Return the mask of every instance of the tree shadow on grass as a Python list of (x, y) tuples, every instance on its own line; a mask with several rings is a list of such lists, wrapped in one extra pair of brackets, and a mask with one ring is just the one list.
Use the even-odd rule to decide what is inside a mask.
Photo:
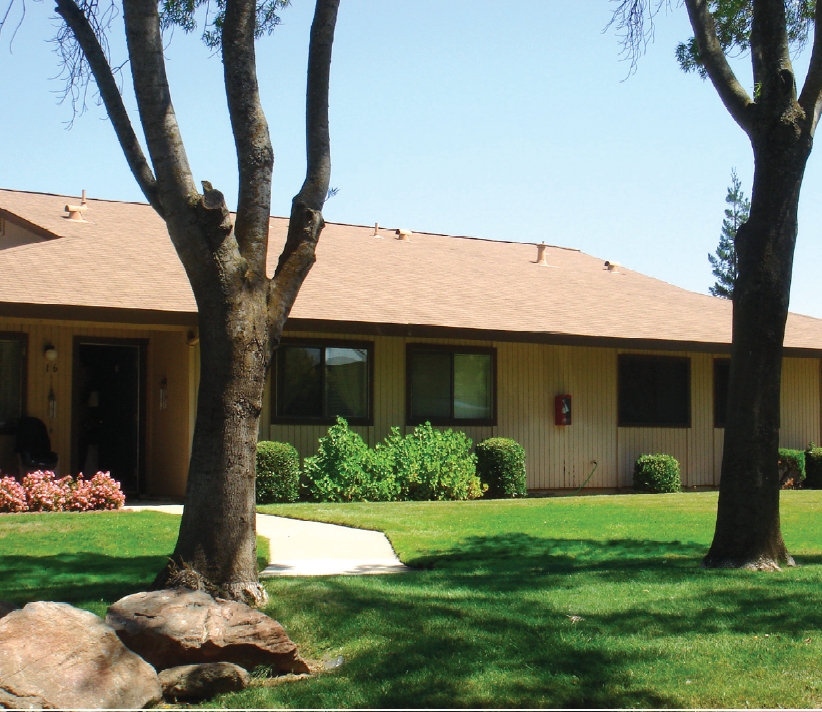
[[(670, 680), (670, 672), (681, 667), (681, 645), (669, 641), (716, 635), (740, 639), (754, 633), (772, 633), (799, 638), (810, 629), (822, 629), (822, 610), (817, 605), (818, 575), (774, 574), (700, 569), (704, 545), (632, 540), (611, 541), (546, 539), (522, 534), (471, 538), (423, 562), (428, 568), (414, 573), (377, 577), (274, 580), (267, 584), (275, 602), (273, 615), (293, 616), (312, 639), (353, 652), (341, 670), (303, 685), (280, 687), (266, 704), (306, 707), (688, 707), (694, 700), (672, 688), (652, 689), (655, 679)], [(252, 698), (225, 698), (233, 706), (252, 705)], [(568, 602), (581, 605), (579, 621), (571, 618)], [(660, 678), (641, 674), (654, 667), (664, 672)], [(599, 592), (614, 599), (601, 604), (595, 600)], [(819, 557), (806, 557), (806, 561), (819, 564)], [(697, 656), (688, 664), (703, 665)]]
[(51, 600), (70, 602), (100, 600), (112, 602), (126, 595), (146, 588), (166, 561), (163, 556), (116, 557), (87, 552), (45, 556), (28, 556), (14, 555), (0, 556), (0, 598), (22, 605), (30, 601)]

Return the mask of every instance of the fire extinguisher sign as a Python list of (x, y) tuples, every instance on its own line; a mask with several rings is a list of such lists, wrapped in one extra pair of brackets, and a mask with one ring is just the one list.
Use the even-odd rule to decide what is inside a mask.
[(555, 396), (555, 424), (561, 426), (571, 425), (572, 421), (572, 400), (571, 395), (564, 394)]

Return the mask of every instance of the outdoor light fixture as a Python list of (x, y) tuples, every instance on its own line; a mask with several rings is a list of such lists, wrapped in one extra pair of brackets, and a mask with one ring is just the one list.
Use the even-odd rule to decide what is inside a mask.
[(44, 349), (44, 355), (47, 361), (54, 362), (58, 359), (58, 353), (55, 347), (51, 344), (47, 344)]

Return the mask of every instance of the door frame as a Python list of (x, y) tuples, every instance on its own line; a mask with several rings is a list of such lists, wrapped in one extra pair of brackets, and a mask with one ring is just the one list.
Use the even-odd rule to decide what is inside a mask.
[(75, 335), (73, 339), (72, 368), (72, 409), (70, 454), (71, 452), (71, 474), (79, 473), (79, 407), (80, 375), (79, 371), (80, 349), (81, 345), (106, 346), (132, 346), (138, 348), (138, 402), (137, 473), (137, 496), (146, 492), (146, 449), (147, 441), (146, 434), (147, 412), (147, 357), (149, 338), (123, 338)]

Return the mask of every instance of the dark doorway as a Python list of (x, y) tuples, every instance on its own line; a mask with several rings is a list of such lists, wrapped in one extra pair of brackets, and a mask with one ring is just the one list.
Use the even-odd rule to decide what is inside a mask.
[(131, 495), (140, 494), (143, 489), (145, 345), (139, 341), (121, 340), (108, 343), (88, 343), (79, 339), (75, 341), (72, 468), (75, 473), (83, 472), (88, 479), (98, 471), (107, 472), (120, 483), (124, 492)]

